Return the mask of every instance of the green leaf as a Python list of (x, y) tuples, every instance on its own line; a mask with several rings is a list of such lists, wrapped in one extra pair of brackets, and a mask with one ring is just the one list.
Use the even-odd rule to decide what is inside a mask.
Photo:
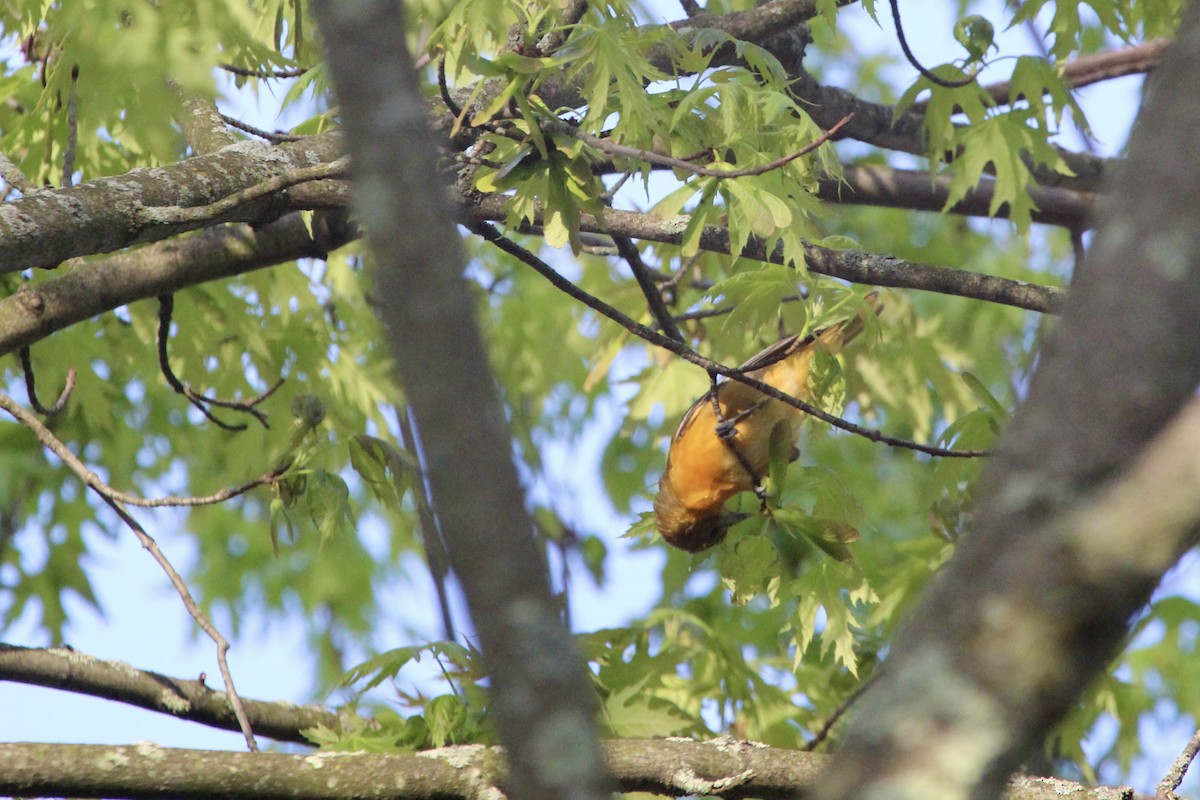
[(705, 294), (715, 303), (722, 299), (728, 304), (733, 305), (733, 310), (722, 323), (722, 329), (728, 331), (755, 331), (765, 329), (777, 319), (784, 298), (796, 295), (797, 291), (795, 271), (787, 267), (768, 263), (732, 276), (716, 283)]
[(348, 688), (365, 680), (365, 685), (360, 686), (359, 691), (367, 691), (398, 675), (401, 669), (413, 660), (418, 660), (424, 648), (420, 646), (408, 646), (391, 649), (375, 656), (345, 672), (337, 685)]
[(854, 555), (847, 545), (858, 540), (859, 536), (857, 529), (843, 521), (827, 518), (815, 517), (793, 508), (781, 508), (772, 512), (772, 516), (783, 529), (794, 536), (804, 537), (832, 558), (840, 562), (849, 564), (854, 562)]
[(961, 377), (979, 401), (992, 411), (996, 418), (1002, 422), (1008, 420), (1010, 413), (976, 376), (967, 371), (962, 371)]
[(991, 49), (999, 49), (994, 43), (994, 27), (991, 22), (984, 17), (977, 15), (970, 15), (957, 21), (953, 29), (954, 39), (967, 50), (969, 62), (976, 62), (982, 60)]
[(786, 489), (786, 477), (789, 465), (795, 459), (796, 449), (791, 422), (786, 419), (781, 419), (775, 424), (770, 432), (769, 447), (769, 466), (768, 473), (770, 484), (768, 491), (768, 496), (774, 499), (782, 495)]
[(695, 720), (671, 702), (645, 694), (645, 685), (648, 680), (648, 675), (647, 679), (614, 692), (605, 699), (602, 705), (602, 717), (610, 735), (616, 738), (627, 738), (644, 739), (682, 734), (695, 727)]
[(467, 708), (458, 697), (451, 695), (443, 695), (434, 698), (426, 704), (423, 716), (428, 729), (429, 742), (434, 747), (442, 747), (449, 743), (461, 741), (465, 738), (463, 735), (469, 719)]

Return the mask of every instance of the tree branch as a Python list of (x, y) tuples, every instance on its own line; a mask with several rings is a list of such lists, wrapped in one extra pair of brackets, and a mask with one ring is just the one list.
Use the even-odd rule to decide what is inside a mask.
[(229, 132), (215, 103), (210, 99), (186, 92), (176, 82), (172, 81), (168, 85), (175, 97), (182, 105), (183, 113), (179, 120), (186, 141), (196, 154), (212, 153), (237, 142), (237, 137)]
[(224, 218), (230, 213), (257, 200), (265, 198), (302, 183), (345, 177), (349, 159), (343, 156), (326, 163), (294, 169), (238, 191), (207, 205), (186, 207), (174, 206), (147, 208), (142, 209), (143, 221), (148, 224), (163, 225), (205, 223)]
[(685, 360), (705, 369), (714, 380), (719, 375), (744, 384), (767, 396), (778, 400), (830, 425), (875, 442), (917, 451), (933, 456), (971, 458), (989, 455), (988, 451), (952, 449), (923, 444), (858, 425), (784, 392), (741, 371), (700, 356), (684, 342), (660, 334), (634, 320), (600, 299), (588, 294), (560, 275), (534, 254), (498, 233), (491, 225), (477, 225), (475, 230), (480, 236), (531, 267), (560, 290), (625, 328), (647, 342), (663, 348)]
[[(358, 237), (356, 229), (346, 223), (343, 214), (317, 214), (311, 234), (296, 213), (259, 228), (246, 224), (222, 226), (194, 236), (161, 242), (76, 268), (43, 284), (22, 287), (14, 294), (0, 300), (0, 356), (32, 344), (58, 330), (135, 301), (152, 298), (190, 286), (301, 258), (321, 258)], [(954, 269), (923, 265), (889, 257), (809, 246), (806, 254), (811, 271), (856, 283), (938, 292), (988, 301), (1046, 313), (1056, 313), (1064, 295), (1060, 289)], [(602, 223), (590, 214), (581, 215), (584, 233), (620, 235), (670, 244), (680, 244), (687, 217), (660, 219), (636, 212), (608, 210)], [(873, 192), (877, 200), (886, 200), (893, 179), (898, 193), (928, 185), (918, 176), (880, 174), (872, 168), (847, 168), (852, 190)], [(508, 217), (503, 196), (474, 194), (460, 200), (464, 213), (475, 220), (499, 221)], [(729, 253), (728, 230), (707, 225), (700, 243), (703, 250)], [(766, 255), (764, 243), (754, 239), (741, 256), (783, 264), (782, 250)], [(334, 196), (322, 195), (321, 205), (344, 209), (345, 195), (339, 190)], [(294, 194), (313, 188), (316, 184), (304, 184)], [(304, 204), (318, 205), (313, 198), (304, 197)], [(65, 237), (74, 235), (73, 230), (58, 230)], [(822, 191), (835, 191), (830, 183)], [(1059, 211), (1071, 213), (1065, 204)]]
[(797, 151), (758, 166), (736, 169), (715, 169), (699, 165), (687, 160), (673, 157), (647, 150), (625, 146), (611, 140), (582, 131), (565, 123), (550, 124), (546, 126), (548, 130), (557, 131), (573, 137), (611, 156), (630, 158), (644, 163), (667, 167), (701, 176), (726, 179), (758, 175), (778, 169), (797, 159), (813, 152), (836, 135), (852, 118), (847, 116), (836, 123), (816, 139)]
[[(1160, 65), (1163, 53), (1169, 44), (1167, 39), (1157, 39), (1129, 47), (1084, 55), (1069, 61), (1062, 68), (1062, 79), (1070, 86), (1077, 89), (1103, 81), (1152, 71)], [(1011, 81), (1000, 81), (983, 88), (998, 105), (1006, 105), (1021, 99), (1025, 95), (1011, 96)], [(917, 113), (924, 113), (928, 107), (929, 100), (919, 100), (910, 107)]]
[(322, 258), (357, 237), (357, 230), (347, 223), (343, 215), (319, 212), (314, 216), (311, 234), (298, 214), (292, 214), (259, 228), (246, 224), (223, 226), (196, 235), (162, 242), (83, 265), (39, 285), (24, 285), (14, 294), (0, 300), (0, 356), (32, 344), (56, 331), (138, 300), (148, 299), (194, 285), (301, 258)]
[[(22, 796), (54, 795), (87, 798), (156, 798), (167, 796), (195, 800), (357, 800), (364, 798), (404, 800), (477, 800), (500, 795), (509, 783), (500, 749), (474, 745), (450, 747), (416, 753), (379, 754), (338, 752), (303, 755), (169, 749), (148, 743), (128, 746), (43, 744), (0, 744), (0, 792)], [(602, 744), (605, 759), (621, 792), (649, 792), (672, 797), (719, 792), (726, 800), (785, 800), (809, 794), (820, 785), (820, 774), (829, 756), (722, 739), (705, 742), (669, 739), (607, 741)], [(1091, 788), (1067, 781), (1047, 778), (1021, 778), (1012, 782), (1004, 796), (1008, 800), (1134, 800), (1129, 788)]]
[[(817, 195), (824, 201), (923, 211), (942, 212), (949, 197), (951, 179), (945, 176), (933, 176), (926, 172), (894, 169), (883, 165), (844, 166), (840, 180), (825, 178), (819, 182)], [(1036, 207), (1031, 216), (1033, 222), (1060, 226), (1073, 230), (1085, 230), (1091, 227), (1091, 217), (1096, 197), (1094, 193), (1047, 187), (1035, 187), (1028, 194)], [(1008, 218), (1008, 204), (1003, 205), (994, 215), (992, 209), (995, 186), (994, 179), (984, 178), (978, 186), (968, 192), (967, 196), (945, 211), (949, 213), (983, 217)]]
[[(106, 661), (69, 649), (35, 649), (0, 643), (0, 680), (40, 686), (119, 702), (223, 730), (238, 731), (239, 727), (226, 694), (209, 688), (200, 680), (185, 680), (135, 668), (125, 663)], [(322, 707), (243, 699), (247, 715), (253, 729), (261, 735), (278, 740), (306, 744), (310, 743), (299, 732), (304, 729), (320, 726), (335, 728), (339, 725), (338, 715)]]
[(463, 586), (488, 675), (497, 731), (512, 765), (512, 795), (521, 800), (601, 800), (610, 796), (595, 730), (595, 698), (582, 658), (561, 619), (512, 457), (511, 439), (476, 319), (476, 308), (462, 273), (467, 261), (453, 223), (453, 208), (438, 187), (434, 147), (427, 120), (427, 108), (406, 48), (406, 30), (399, 3), (383, 0), (349, 3), (321, 0), (315, 4), (352, 159), (355, 199), (375, 258), (380, 314), (422, 447), (431, 496), (445, 536), (451, 563)]
[[(951, 268), (923, 265), (888, 256), (881, 256), (854, 251), (837, 251), (809, 244), (805, 248), (806, 262), (810, 271), (851, 282), (893, 288), (917, 289), (987, 301), (1045, 313), (1057, 313), (1065, 294), (1061, 289)], [(689, 217), (683, 215), (664, 219), (632, 211), (608, 210), (601, 221), (587, 212), (580, 215), (580, 230), (598, 233), (614, 233), (667, 244), (681, 245)], [(508, 216), (505, 197), (497, 195), (474, 194), (466, 199), (464, 211), (472, 218), (481, 221), (504, 221)], [(706, 225), (700, 237), (700, 249), (711, 252), (730, 254), (730, 240), (727, 228)], [(764, 240), (753, 237), (739, 256), (772, 263), (785, 264), (781, 245), (768, 254)], [(539, 213), (533, 224), (542, 224)]]
[(210, 205), (295, 170), (332, 162), (341, 155), (342, 143), (338, 134), (325, 134), (294, 143), (276, 145), (247, 141), (167, 166), (151, 169), (136, 169), (119, 176), (99, 179), (64, 189), (34, 193), (0, 205), (0, 274), (36, 267), (52, 267), (69, 258), (113, 251), (138, 243), (159, 240), (217, 222), (239, 221), (262, 225), (293, 209), (273, 196), (234, 206), (215, 218), (187, 219), (186, 214), (158, 219), (150, 210), (162, 207), (185, 208)]
[[(824, 128), (830, 127), (845, 116), (853, 114), (855, 118), (843, 128), (843, 136), (887, 149), (922, 156), (927, 156), (923, 115), (910, 109), (897, 119), (894, 107), (864, 100), (842, 89), (823, 85), (799, 67), (792, 88), (815, 123)], [(1104, 173), (1112, 164), (1111, 160), (1067, 150), (1056, 146), (1057, 154), (1073, 174), (1065, 176), (1042, 165), (1032, 166), (1034, 180), (1044, 187), (1060, 187), (1083, 192), (1099, 192)]]
[(1074, 284), (1060, 325), (1044, 348), (1024, 406), (1017, 411), (999, 444), (997, 457), (981, 475), (972, 528), (910, 618), (875, 686), (867, 691), (828, 775), (826, 798), (925, 798), (920, 786), (940, 786), (944, 797), (987, 796), (1074, 706), (1078, 694), (1112, 659), (1126, 639), (1128, 621), (1149, 599), (1162, 574), (1200, 534), (1200, 412), (1194, 401), (1200, 369), (1200, 239), (1193, 212), (1200, 204), (1200, 161), (1161, 159), (1164, 152), (1184, 152), (1200, 135), (1200, 118), (1194, 113), (1200, 81), (1200, 5), (1186, 9), (1176, 43), (1168, 50), (1129, 142), (1129, 158), (1098, 214), (1097, 237)]

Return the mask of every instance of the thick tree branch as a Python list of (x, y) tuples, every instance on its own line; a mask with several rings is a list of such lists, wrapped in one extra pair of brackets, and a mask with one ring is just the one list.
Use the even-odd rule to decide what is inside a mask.
[[(46, 687), (123, 703), (223, 730), (238, 731), (239, 727), (225, 693), (212, 690), (200, 680), (185, 680), (135, 668), (125, 663), (106, 661), (69, 649), (34, 649), (0, 643), (0, 680)], [(256, 733), (279, 740), (308, 744), (299, 731), (320, 725), (335, 729), (340, 723), (336, 714), (322, 707), (243, 699), (247, 715)]]
[[(667, 28), (688, 43), (701, 31), (722, 31), (735, 40), (764, 45), (773, 40), (778, 40), (781, 32), (803, 30), (804, 24), (818, 14), (817, 3), (812, 0), (767, 0), (753, 9), (724, 14), (700, 13), (661, 25), (647, 25), (648, 39), (658, 36), (663, 28)], [(583, 104), (579, 83), (548, 76), (538, 84), (538, 94), (549, 107), (578, 107)], [(682, 74), (674, 62), (679, 42), (673, 41), (649, 47), (644, 55), (650, 65), (667, 74)], [(495, 78), (472, 99), (472, 90), (454, 90), (453, 104), (461, 106), (473, 99), (473, 109), (482, 108), (503, 89), (508, 81)], [(432, 109), (432, 125), (444, 134), (454, 128), (457, 113), (444, 102)], [(711, 66), (717, 66), (737, 62), (736, 47), (732, 43), (719, 46), (709, 54)], [(839, 6), (852, 4), (858, 0), (836, 0)]]
[(1145, 605), (1162, 574), (1200, 532), (1200, 409), (1179, 410), (1194, 400), (1200, 372), (1200, 238), (1193, 212), (1200, 204), (1200, 160), (1162, 159), (1163, 152), (1185, 152), (1200, 135), (1200, 119), (1194, 112), (1200, 80), (1200, 5), (1186, 10), (1176, 43), (1168, 50), (1129, 143), (1130, 157), (1098, 215), (1097, 238), (1074, 285), (1060, 326), (1043, 352), (1025, 404), (1015, 415), (980, 483), (974, 526), (912, 616), (874, 687), (868, 690), (831, 769), (825, 798), (927, 797), (920, 787), (937, 785), (945, 797), (987, 796), (1073, 706), (1078, 694), (1111, 660), (1125, 639), (1129, 618)]
[(237, 137), (230, 133), (218, 109), (212, 100), (185, 92), (176, 82), (170, 82), (169, 87), (184, 109), (179, 121), (186, 141), (196, 154), (212, 153), (237, 142)]
[[(820, 180), (817, 196), (826, 201), (936, 212), (941, 212), (948, 200), (951, 180), (944, 176), (933, 176), (926, 172), (895, 169), (883, 166), (845, 166), (841, 180), (827, 178)], [(1030, 191), (1030, 197), (1037, 208), (1032, 213), (1032, 220), (1037, 223), (1062, 226), (1072, 230), (1085, 230), (1091, 227), (1091, 216), (1095, 200), (1095, 194), (1050, 187), (1036, 187)], [(947, 213), (991, 218), (995, 184), (992, 178), (985, 178)], [(1006, 203), (994, 216), (1007, 219), (1009, 211)]]
[(342, 142), (337, 134), (328, 134), (282, 145), (243, 142), (165, 167), (135, 170), (120, 176), (99, 179), (61, 190), (37, 192), (0, 205), (0, 274), (35, 267), (52, 267), (69, 258), (114, 251), (137, 243), (159, 240), (217, 222), (245, 222), (262, 225), (293, 209), (290, 203), (274, 194), (234, 207), (214, 219), (157, 218), (149, 209), (207, 206), (298, 169), (329, 163), (341, 156)]
[[(193, 236), (165, 241), (70, 268), (69, 272), (44, 283), (23, 287), (16, 293), (0, 300), (0, 356), (39, 341), (54, 332), (137, 300), (151, 298), (187, 287), (302, 258), (320, 258), (358, 237), (357, 230), (345, 222), (343, 214), (317, 214), (311, 234), (296, 213), (259, 228), (246, 224), (224, 225)], [(1054, 314), (1064, 294), (1059, 289), (954, 269), (928, 266), (888, 257), (850, 251), (833, 251), (814, 246), (807, 251), (810, 270), (856, 283), (939, 292), (989, 301)], [(620, 235), (671, 244), (680, 244), (687, 217), (660, 219), (632, 211), (607, 211), (603, 223), (586, 213), (582, 219), (584, 233)], [(850, 189), (872, 193), (877, 203), (886, 204), (890, 194), (921, 190), (928, 196), (928, 184), (919, 176), (879, 174), (874, 168), (848, 171)], [(462, 200), (463, 213), (479, 221), (501, 221), (508, 215), (503, 196), (472, 195)], [(344, 209), (345, 193), (338, 187), (330, 194), (318, 184), (307, 184), (292, 192), (314, 190), (314, 197), (303, 194), (297, 198), (302, 204)], [(716, 226), (707, 226), (700, 247), (713, 252), (729, 253), (728, 231)], [(762, 242), (754, 241), (742, 256), (782, 264), (782, 251), (767, 254)], [(846, 187), (828, 186), (821, 191), (847, 191)], [(73, 229), (56, 231), (67, 237), (73, 235)], [(1071, 213), (1066, 205), (1058, 209), (1065, 214)]]
[[(27, 796), (54, 795), (87, 798), (157, 798), (165, 796), (198, 800), (359, 800), (363, 798), (409, 800), (478, 800), (496, 796), (509, 785), (499, 749), (474, 745), (442, 748), (413, 754), (321, 753), (302, 755), (167, 749), (149, 743), (129, 746), (40, 744), (0, 744), (0, 793)], [(721, 739), (705, 742), (669, 739), (608, 741), (602, 744), (605, 759), (621, 792), (649, 792), (670, 797), (717, 794), (728, 800), (747, 798), (785, 800), (810, 794), (817, 785), (828, 756)], [(1011, 782), (1005, 800), (1133, 800), (1133, 791), (1123, 787), (1092, 788), (1057, 779), (1021, 778)]]
[(432, 500), (446, 538), (451, 565), (462, 582), (491, 683), (491, 707), (512, 767), (512, 797), (524, 800), (600, 800), (610, 794), (594, 728), (595, 699), (582, 659), (560, 617), (511, 453), (511, 438), (476, 321), (476, 308), (462, 274), (466, 259), (453, 225), (453, 208), (439, 187), (424, 100), (405, 46), (406, 32), (400, 4), (386, 0), (322, 1), (315, 4), (347, 133), (356, 203), (376, 262), (380, 315), (421, 443)]
[(190, 286), (301, 258), (322, 258), (357, 237), (357, 230), (340, 214), (319, 213), (314, 217), (311, 234), (298, 214), (292, 214), (257, 229), (245, 223), (223, 226), (196, 235), (165, 241), (96, 261), (72, 266), (65, 274), (40, 284), (22, 287), (18, 292), (0, 300), (0, 356), (33, 343), (61, 329), (138, 300), (152, 298)]
[[(839, 88), (822, 85), (802, 69), (791, 86), (816, 124), (824, 128), (830, 127), (849, 114), (855, 117), (843, 129), (843, 136), (887, 149), (922, 156), (927, 154), (922, 115), (910, 110), (897, 119), (894, 107), (867, 101)], [(1099, 192), (1102, 177), (1111, 163), (1108, 159), (1056, 148), (1060, 157), (1073, 175), (1064, 175), (1039, 165), (1032, 169), (1033, 178), (1043, 187), (1060, 187), (1083, 192)]]

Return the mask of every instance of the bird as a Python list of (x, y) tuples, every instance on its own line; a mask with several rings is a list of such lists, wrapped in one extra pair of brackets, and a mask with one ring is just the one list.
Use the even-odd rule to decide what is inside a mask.
[[(795, 444), (806, 413), (739, 382), (726, 379), (694, 402), (673, 434), (654, 504), (655, 525), (667, 543), (689, 552), (699, 552), (719, 544), (732, 525), (750, 515), (725, 510), (725, 502), (741, 492), (754, 491), (761, 496), (760, 482), (769, 468), (772, 432), (784, 420), (791, 426), (792, 461), (800, 456)], [(860, 316), (807, 335), (794, 334), (780, 339), (741, 365), (741, 372), (800, 400), (810, 399), (809, 374), (813, 357), (820, 348), (833, 355), (865, 329), (865, 316)], [(877, 314), (883, 309), (877, 293), (865, 296), (868, 307)], [(714, 390), (721, 413), (718, 417), (713, 404)]]

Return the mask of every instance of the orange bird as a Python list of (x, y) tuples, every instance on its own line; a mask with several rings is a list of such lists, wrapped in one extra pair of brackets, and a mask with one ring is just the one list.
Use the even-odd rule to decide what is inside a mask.
[[(757, 489), (769, 466), (771, 432), (779, 421), (789, 421), (794, 443), (806, 415), (800, 410), (736, 381), (727, 380), (716, 386), (720, 417), (715, 413), (711, 390), (693, 403), (673, 435), (654, 506), (656, 526), (668, 543), (693, 553), (719, 544), (731, 525), (747, 516), (726, 511), (725, 502), (738, 493)], [(810, 400), (809, 377), (811, 362), (818, 347), (834, 355), (865, 328), (863, 316), (805, 336), (791, 335), (764, 349), (740, 367), (747, 375), (801, 400)], [(877, 314), (882, 307), (875, 292), (864, 298)]]

